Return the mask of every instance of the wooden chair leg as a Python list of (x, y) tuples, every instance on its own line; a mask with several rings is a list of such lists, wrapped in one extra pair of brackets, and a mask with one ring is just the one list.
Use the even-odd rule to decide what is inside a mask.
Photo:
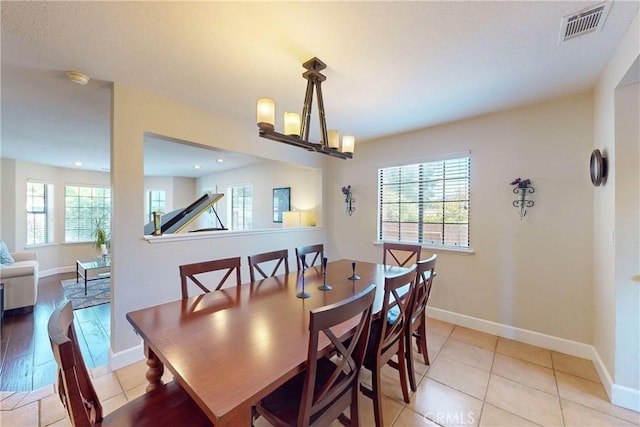
[(424, 319), (418, 329), (416, 337), (416, 343), (418, 347), (420, 353), (422, 353), (425, 365), (430, 365), (427, 346), (426, 323)]
[(378, 366), (372, 376), (372, 384), (373, 400), (375, 423), (376, 427), (384, 427), (382, 409), (381, 377), (381, 367)]
[(405, 342), (406, 350), (405, 352), (407, 364), (407, 370), (409, 379), (409, 383), (411, 390), (415, 392), (417, 389), (413, 359), (412, 342), (411, 337), (411, 333), (405, 335)]
[(360, 425), (359, 422), (359, 390), (357, 386), (352, 388), (352, 400), (350, 410), (350, 426), (354, 427), (358, 427)]
[(408, 388), (407, 379), (407, 374), (406, 376), (407, 370), (406, 359), (404, 345), (404, 340), (400, 340), (400, 347), (399, 351), (397, 355), (399, 364), (399, 372), (401, 385), (403, 396), (405, 403), (410, 403)]

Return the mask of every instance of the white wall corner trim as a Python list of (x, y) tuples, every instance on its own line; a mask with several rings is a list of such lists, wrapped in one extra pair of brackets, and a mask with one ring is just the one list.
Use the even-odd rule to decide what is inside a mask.
[(621, 407), (640, 412), (640, 390), (632, 389), (628, 387), (613, 384), (611, 391), (611, 400), (613, 404)]
[(141, 344), (134, 347), (115, 353), (110, 349), (109, 354), (109, 360), (108, 365), (112, 372), (134, 363), (145, 359), (143, 344)]
[(615, 405), (640, 412), (640, 391), (614, 384), (612, 378), (600, 356), (594, 346), (579, 342), (502, 324), (433, 307), (427, 307), (427, 315), (436, 319), (487, 333), (560, 352), (592, 361), (597, 371), (604, 388), (611, 402)]

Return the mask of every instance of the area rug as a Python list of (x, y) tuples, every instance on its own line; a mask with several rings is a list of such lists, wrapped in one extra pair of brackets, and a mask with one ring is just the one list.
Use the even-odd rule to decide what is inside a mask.
[(108, 303), (110, 302), (110, 278), (101, 278), (87, 282), (87, 295), (84, 294), (84, 281), (81, 277), (79, 283), (74, 279), (63, 280), (61, 283), (65, 297), (72, 302), (72, 306), (74, 310), (93, 306)]

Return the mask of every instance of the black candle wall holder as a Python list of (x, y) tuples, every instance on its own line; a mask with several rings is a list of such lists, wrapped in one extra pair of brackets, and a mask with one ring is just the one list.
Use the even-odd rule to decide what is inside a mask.
[(527, 208), (533, 207), (535, 203), (533, 200), (527, 198), (528, 194), (532, 194), (535, 192), (535, 188), (531, 186), (525, 187), (517, 187), (513, 189), (513, 193), (518, 195), (520, 197), (512, 202), (513, 206), (519, 209), (520, 219), (523, 219), (527, 212)]
[(518, 208), (521, 220), (526, 216), (527, 208), (534, 207), (534, 201), (526, 197), (535, 192), (535, 188), (531, 186), (531, 180), (527, 178), (523, 179), (518, 177), (509, 184), (515, 186), (512, 192), (520, 197), (518, 199), (513, 201), (512, 203), (514, 207)]
[(344, 194), (345, 198), (346, 209), (345, 210), (348, 215), (351, 216), (355, 210), (355, 199), (353, 196), (351, 189), (351, 185), (347, 185), (342, 187), (342, 193)]

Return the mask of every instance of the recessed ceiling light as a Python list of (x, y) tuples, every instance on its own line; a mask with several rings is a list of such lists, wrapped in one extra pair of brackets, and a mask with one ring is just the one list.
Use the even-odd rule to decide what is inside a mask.
[(83, 164), (81, 161), (76, 161), (75, 160), (74, 165), (79, 167), (84, 165)]
[(219, 163), (223, 163), (224, 161), (224, 159), (220, 158), (219, 157), (216, 161)]
[(88, 76), (80, 72), (74, 71), (67, 71), (66, 73), (69, 80), (73, 82), (81, 85), (85, 85), (87, 84), (89, 80)]
[(199, 169), (202, 167), (199, 165), (194, 165), (194, 169)]

